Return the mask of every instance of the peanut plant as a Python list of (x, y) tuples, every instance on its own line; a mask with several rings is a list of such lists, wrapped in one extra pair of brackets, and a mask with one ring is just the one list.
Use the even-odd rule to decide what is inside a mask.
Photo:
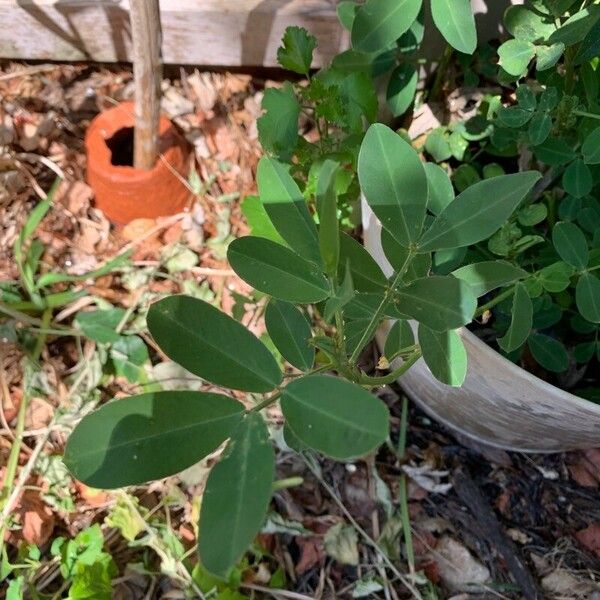
[[(175, 474), (208, 456), (226, 442), (224, 451), (210, 473), (202, 499), (198, 551), (203, 568), (224, 578), (260, 530), (273, 492), (275, 470), (273, 449), (261, 410), (278, 402), (285, 419), (284, 436), (288, 445), (299, 452), (309, 449), (342, 461), (374, 453), (389, 435), (388, 407), (368, 390), (395, 381), (422, 356), (436, 377), (449, 385), (460, 386), (466, 374), (466, 353), (456, 329), (472, 322), (477, 306), (476, 290), (472, 284), (454, 276), (430, 275), (431, 255), (436, 251), (467, 246), (488, 238), (503, 225), (540, 177), (535, 171), (502, 176), (475, 184), (441, 209), (433, 200), (450, 181), (432, 181), (413, 147), (385, 125), (371, 125), (359, 149), (358, 176), (363, 195), (383, 225), (382, 245), (395, 273), (388, 279), (361, 244), (340, 230), (335, 182), (340, 168), (337, 162), (325, 159), (319, 173), (313, 214), (288, 166), (270, 157), (261, 158), (257, 175), (260, 203), (269, 221), (266, 237), (248, 236), (233, 241), (228, 248), (229, 264), (242, 279), (269, 297), (264, 320), (275, 347), (294, 369), (282, 371), (270, 350), (240, 323), (204, 301), (180, 295), (164, 298), (151, 306), (146, 322), (154, 340), (167, 356), (206, 381), (226, 389), (247, 392), (248, 406), (229, 393), (182, 391), (159, 391), (110, 402), (82, 420), (68, 440), (64, 460), (76, 478), (95, 488), (115, 488), (134, 485)], [(360, 355), (385, 319), (397, 319), (385, 345), (386, 360), (394, 363), (389, 372), (371, 376), (360, 368)], [(485, 286), (488, 292), (500, 284), (492, 278)], [(418, 323), (417, 341), (407, 320)]]

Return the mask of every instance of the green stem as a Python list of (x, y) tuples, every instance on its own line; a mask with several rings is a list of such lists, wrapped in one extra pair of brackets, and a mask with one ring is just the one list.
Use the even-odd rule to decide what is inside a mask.
[(400, 514), (405, 544), (407, 560), (410, 574), (413, 576), (415, 575), (415, 558), (412, 537), (412, 532), (408, 505), (407, 478), (406, 474), (403, 473), (400, 477), (399, 486), (399, 494)]
[(420, 348), (414, 352), (397, 368), (384, 376), (378, 377), (373, 377), (363, 374), (359, 375), (355, 382), (361, 385), (365, 385), (375, 387), (386, 385), (393, 382), (400, 377), (418, 361), (421, 356), (421, 351)]
[(441, 94), (443, 83), (446, 76), (448, 67), (453, 54), (453, 47), (447, 44), (439, 64), (436, 70), (436, 76), (430, 92), (428, 100), (430, 101), (434, 101), (438, 100)]
[(474, 317), (479, 317), (483, 315), (486, 311), (495, 306), (507, 298), (513, 295), (515, 291), (515, 286), (512, 286), (503, 292), (499, 294), (487, 303), (479, 307), (475, 313)]
[(263, 409), (271, 405), (277, 401), (282, 393), (280, 389), (273, 395), (267, 398), (265, 398), (260, 402), (251, 408), (248, 412), (259, 412)]
[(590, 113), (585, 111), (575, 110), (574, 109), (573, 114), (580, 116), (586, 117), (598, 120), (600, 120), (600, 114)]
[(297, 476), (274, 481), (272, 488), (273, 492), (281, 490), (299, 486), (303, 484), (305, 480), (301, 477)]
[(383, 317), (388, 306), (392, 298), (396, 288), (400, 283), (415, 254), (414, 249), (410, 249), (401, 268), (395, 274), (392, 282), (385, 291), (383, 299), (376, 310), (371, 319), (359, 342), (353, 352), (349, 360), (350, 364), (354, 365), (357, 361), (364, 346), (369, 342)]
[(397, 453), (400, 459), (404, 459), (406, 451), (407, 428), (408, 426), (408, 398), (405, 396), (403, 396), (402, 401), (399, 436)]

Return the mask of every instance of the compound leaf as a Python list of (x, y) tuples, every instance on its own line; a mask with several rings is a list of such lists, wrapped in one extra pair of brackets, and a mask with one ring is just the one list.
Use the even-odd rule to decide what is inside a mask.
[(440, 213), (418, 243), (420, 252), (463, 247), (476, 243), (489, 237), (502, 226), (541, 176), (534, 170), (520, 173), (500, 176), (478, 182), (467, 189), (458, 196)]
[(358, 164), (358, 174), (361, 187), (368, 203), (385, 228), (402, 246), (407, 246), (416, 241), (420, 235), (425, 217), (428, 195), (427, 176), (415, 150), (397, 134), (385, 125), (375, 124), (368, 129), (360, 149)]
[(578, 226), (570, 222), (557, 222), (552, 231), (552, 240), (555, 248), (561, 259), (570, 265), (578, 269), (582, 269), (587, 266), (589, 259), (589, 252), (587, 242), (584, 234)]
[(324, 375), (313, 375), (295, 380), (286, 386), (281, 396), (281, 407), (287, 423), (298, 439), (308, 446), (330, 457), (343, 460), (363, 456), (374, 450), (387, 439), (389, 427), (389, 416), (387, 408), (379, 399), (363, 388), (346, 380)]
[(352, 26), (351, 35), (352, 46), (357, 50), (365, 52), (375, 52), (386, 49), (408, 30), (417, 17), (421, 8), (422, 0), (368, 0), (356, 10)]
[(432, 17), (436, 26), (450, 45), (460, 52), (467, 54), (472, 54), (475, 50), (477, 42), (477, 35), (474, 16), (471, 6), (470, 0), (431, 0), (431, 7)]
[(505, 335), (497, 340), (498, 344), (505, 352), (509, 353), (519, 348), (527, 339), (531, 331), (533, 315), (533, 307), (531, 299), (524, 285), (519, 282), (515, 288), (512, 307), (510, 325)]
[(445, 384), (457, 387), (461, 386), (466, 376), (467, 366), (467, 354), (462, 340), (455, 330), (441, 332), (432, 330), (422, 324), (419, 324), (418, 337), (424, 360), (434, 377)]
[(293, 304), (277, 300), (271, 299), (267, 306), (265, 314), (265, 322), (267, 330), (271, 339), (283, 357), (291, 364), (301, 370), (309, 370), (314, 362), (315, 350), (308, 342), (312, 334), (310, 322), (302, 312), (296, 308)]
[(209, 572), (224, 578), (246, 550), (258, 533), (265, 519), (272, 492), (274, 473), (274, 456), (266, 424), (259, 413), (248, 413), (234, 431), (221, 459), (211, 471), (203, 494), (198, 539), (198, 549), (202, 564)]
[(245, 407), (235, 399), (220, 394), (186, 391), (163, 391), (144, 394), (110, 402), (84, 418), (69, 437), (64, 457), (65, 464), (77, 479), (95, 488), (116, 488), (128, 485), (135, 485), (169, 476), (188, 468), (215, 450), (229, 435), (241, 418)]
[(436, 331), (445, 331), (463, 326), (472, 320), (477, 304), (476, 298), (470, 285), (464, 281), (451, 276), (431, 276), (415, 280), (407, 286), (400, 288), (396, 291), (397, 307), (400, 312)]
[(228, 261), (235, 272), (243, 279), (257, 290), (283, 300), (298, 303), (309, 303), (321, 301), (329, 296), (329, 288), (327, 280), (316, 265), (304, 259), (287, 248), (263, 238), (249, 236), (235, 239), (229, 246), (227, 253)]
[(465, 281), (470, 285), (472, 290), (476, 297), (480, 297), (495, 289), (512, 283), (520, 279), (526, 278), (529, 274), (522, 269), (506, 261), (498, 260), (492, 261), (483, 261), (466, 265), (452, 272), (453, 276)]
[(259, 162), (257, 170), (257, 182), (260, 198), (267, 213), (276, 230), (291, 248), (301, 256), (318, 264), (321, 262), (318, 239), (317, 229), (299, 187), (289, 173), (289, 167), (269, 157), (263, 157)]
[(590, 273), (584, 273), (580, 277), (576, 287), (576, 303), (580, 314), (588, 321), (595, 323), (600, 323), (600, 280), (594, 275)]
[(207, 302), (183, 295), (177, 295), (162, 299), (150, 307), (147, 320), (150, 333), (166, 355), (192, 373), (213, 383), (235, 389), (256, 392), (268, 392), (282, 381), (282, 374), (274, 357), (264, 344), (242, 325)]

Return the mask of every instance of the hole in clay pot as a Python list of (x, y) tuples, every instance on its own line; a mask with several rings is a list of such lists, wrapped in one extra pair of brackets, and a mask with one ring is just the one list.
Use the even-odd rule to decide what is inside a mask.
[(134, 127), (125, 127), (120, 129), (110, 138), (106, 140), (106, 143), (111, 152), (111, 164), (117, 166), (133, 166), (134, 136)]

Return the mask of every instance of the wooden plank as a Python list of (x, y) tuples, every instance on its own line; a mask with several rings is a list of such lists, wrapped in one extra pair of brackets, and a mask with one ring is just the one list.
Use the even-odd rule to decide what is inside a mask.
[[(335, 54), (347, 47), (348, 39), (338, 22), (335, 11), (336, 0), (160, 0), (163, 37), (163, 57), (165, 63), (223, 66), (276, 66), (276, 51), (285, 28), (289, 25), (304, 26), (319, 39), (319, 47), (315, 54), (315, 67), (327, 64)], [(114, 62), (131, 61), (132, 51), (128, 0), (0, 0), (0, 21), (2, 28), (0, 39), (0, 58), (15, 58), (27, 60), (46, 60)]]

